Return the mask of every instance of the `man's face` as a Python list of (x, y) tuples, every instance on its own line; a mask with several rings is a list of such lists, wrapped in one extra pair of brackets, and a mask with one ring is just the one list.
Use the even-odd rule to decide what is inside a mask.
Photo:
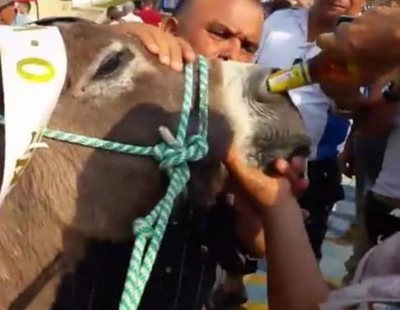
[(0, 11), (0, 23), (7, 24), (5, 25), (10, 25), (13, 21), (15, 17), (16, 13), (15, 10), (14, 5), (9, 5), (5, 7), (3, 7)]
[(331, 18), (337, 18), (341, 15), (351, 15), (355, 16), (359, 14), (362, 6), (365, 2), (365, 0), (315, 0), (314, 6), (322, 17)]
[(185, 38), (192, 46), (196, 52), (210, 58), (219, 58), (245, 62), (249, 62), (253, 61), (255, 52), (257, 51), (262, 29), (263, 19), (262, 7), (250, 0), (194, 0), (183, 14), (177, 27), (177, 33)]
[(23, 3), (22, 3), (18, 5), (18, 9), (17, 9), (20, 14), (28, 14), (29, 12), (27, 5)]

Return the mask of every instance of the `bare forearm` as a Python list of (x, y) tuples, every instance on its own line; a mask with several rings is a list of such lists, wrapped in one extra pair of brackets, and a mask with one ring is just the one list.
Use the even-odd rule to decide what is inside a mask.
[(328, 289), (324, 282), (315, 259), (304, 227), (304, 223), (299, 206), (294, 199), (289, 199), (285, 205), (278, 206), (266, 209), (263, 220), (264, 224), (265, 237), (266, 257), (268, 268), (268, 293), (270, 310), (307, 310), (318, 309), (318, 304), (326, 299), (328, 294)]
[[(258, 211), (264, 228), (266, 256), (268, 269), (268, 291), (270, 310), (309, 310), (318, 309), (318, 304), (326, 300), (328, 291), (320, 272), (307, 237), (300, 208), (292, 193), (288, 180), (268, 177), (258, 170), (245, 165), (236, 157), (235, 153), (230, 153), (228, 159), (230, 174), (240, 186), (240, 190), (245, 193)], [(293, 180), (294, 172), (286, 174)]]
[(260, 258), (265, 257), (265, 242), (264, 237), (263, 224), (258, 214), (255, 213), (250, 205), (246, 204), (237, 197), (236, 201), (237, 203), (236, 208), (236, 220), (239, 240), (248, 252), (250, 254), (255, 257)]

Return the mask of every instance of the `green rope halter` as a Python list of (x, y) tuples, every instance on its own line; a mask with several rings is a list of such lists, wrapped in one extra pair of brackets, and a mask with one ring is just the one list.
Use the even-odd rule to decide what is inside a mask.
[(175, 139), (166, 127), (160, 129), (164, 141), (152, 147), (137, 146), (109, 141), (45, 128), (43, 135), (48, 138), (69, 143), (126, 154), (142, 156), (152, 156), (159, 164), (160, 169), (165, 170), (170, 178), (170, 182), (165, 195), (151, 212), (145, 217), (136, 219), (133, 224), (133, 230), (135, 237), (135, 242), (120, 303), (119, 310), (134, 310), (138, 309), (144, 290), (151, 273), (175, 200), (184, 189), (190, 177), (190, 173), (187, 162), (200, 160), (208, 153), (207, 135), (208, 127), (208, 63), (203, 57), (199, 57), (199, 126), (198, 133), (190, 137), (186, 137), (193, 96), (193, 65), (188, 63), (185, 67), (185, 88), (180, 121)]

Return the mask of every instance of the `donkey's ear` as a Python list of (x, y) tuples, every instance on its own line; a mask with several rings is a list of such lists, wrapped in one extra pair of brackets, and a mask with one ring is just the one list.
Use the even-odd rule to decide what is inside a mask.
[(84, 23), (93, 23), (92, 21), (85, 19), (77, 17), (71, 16), (63, 16), (61, 17), (51, 17), (40, 19), (36, 21), (31, 23), (31, 24), (35, 25), (44, 26), (51, 26), (55, 24), (62, 23), (77, 23), (75, 22)]

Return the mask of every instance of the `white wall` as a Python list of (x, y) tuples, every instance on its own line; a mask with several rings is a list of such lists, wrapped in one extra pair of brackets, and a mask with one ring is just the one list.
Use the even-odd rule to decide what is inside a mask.
[(72, 0), (72, 6), (74, 7), (78, 7), (87, 6), (91, 5), (91, 0)]

